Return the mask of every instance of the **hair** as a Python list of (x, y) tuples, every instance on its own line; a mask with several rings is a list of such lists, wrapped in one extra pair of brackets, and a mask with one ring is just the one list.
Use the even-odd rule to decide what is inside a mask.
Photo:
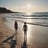
[(26, 24), (26, 22), (23, 23)]

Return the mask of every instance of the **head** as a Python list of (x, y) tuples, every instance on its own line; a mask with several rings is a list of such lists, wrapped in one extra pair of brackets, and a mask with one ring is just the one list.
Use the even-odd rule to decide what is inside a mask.
[(17, 23), (17, 21), (14, 22)]
[(23, 23), (26, 24), (26, 22)]
[(16, 20), (14, 24), (15, 24), (16, 26), (17, 22)]

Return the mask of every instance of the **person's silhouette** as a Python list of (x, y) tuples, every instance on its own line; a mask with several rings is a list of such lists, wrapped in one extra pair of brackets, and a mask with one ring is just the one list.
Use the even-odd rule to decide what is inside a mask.
[(18, 25), (16, 20), (14, 26), (14, 27), (17, 32), (18, 29)]
[(25, 34), (27, 34), (27, 25), (25, 21), (24, 23), (24, 27), (23, 25), (24, 33)]
[(16, 43), (17, 45), (17, 36), (18, 24), (16, 20), (14, 24), (15, 31), (16, 37), (15, 35)]
[(27, 42), (27, 23), (25, 21), (23, 26), (24, 34), (24, 42), (28, 43)]

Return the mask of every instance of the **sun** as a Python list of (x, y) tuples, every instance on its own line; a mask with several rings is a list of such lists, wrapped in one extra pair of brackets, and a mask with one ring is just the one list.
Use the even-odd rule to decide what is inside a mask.
[(32, 7), (30, 3), (29, 2), (26, 6), (27, 10), (26, 15), (31, 15), (31, 9)]
[(29, 4), (26, 5), (29, 10), (31, 8), (31, 4), (27, 3)]

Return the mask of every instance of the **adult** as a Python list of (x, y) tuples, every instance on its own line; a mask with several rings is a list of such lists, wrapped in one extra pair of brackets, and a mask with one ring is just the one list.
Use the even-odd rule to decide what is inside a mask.
[(14, 27), (17, 32), (18, 29), (18, 25), (16, 20), (14, 26)]
[(23, 26), (24, 34), (24, 41), (28, 42), (27, 41), (27, 23), (25, 21)]

